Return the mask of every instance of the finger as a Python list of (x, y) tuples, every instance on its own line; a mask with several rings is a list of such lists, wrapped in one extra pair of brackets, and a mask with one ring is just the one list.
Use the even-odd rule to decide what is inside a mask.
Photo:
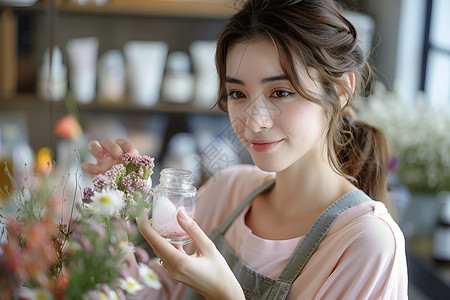
[(120, 158), (120, 156), (123, 152), (122, 148), (116, 143), (113, 140), (109, 139), (105, 139), (100, 142), (103, 149), (107, 151), (114, 159), (119, 160)]
[(93, 140), (88, 143), (88, 149), (91, 154), (97, 159), (104, 159), (106, 156), (106, 152), (105, 154), (104, 150), (100, 144), (97, 140)]
[(191, 238), (198, 250), (202, 253), (206, 253), (215, 249), (215, 245), (193, 219), (188, 215), (184, 209), (181, 209), (177, 215), (178, 221), (180, 225), (186, 232)]
[(96, 164), (89, 163), (87, 162), (83, 162), (82, 165), (82, 170), (83, 172), (88, 174), (92, 176), (98, 175), (99, 174), (103, 174), (104, 172), (103, 170), (99, 168)]
[(173, 256), (179, 255), (179, 251), (176, 249), (167, 241), (155, 231), (148, 220), (147, 213), (147, 209), (143, 209), (139, 212), (137, 221), (139, 230), (144, 237), (152, 248), (157, 256), (164, 261), (169, 261), (175, 257)]
[(126, 153), (130, 153), (136, 155), (140, 155), (137, 149), (127, 140), (122, 138), (119, 138), (115, 140), (115, 143), (119, 145), (122, 149), (122, 151)]
[(184, 254), (186, 254), (185, 250), (183, 246), (184, 245), (173, 245), (174, 247), (175, 248), (179, 251)]

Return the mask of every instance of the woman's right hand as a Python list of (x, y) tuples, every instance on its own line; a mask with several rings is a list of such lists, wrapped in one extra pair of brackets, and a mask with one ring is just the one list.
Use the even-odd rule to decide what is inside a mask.
[(99, 174), (102, 174), (111, 168), (115, 164), (120, 163), (119, 155), (123, 153), (130, 153), (136, 155), (140, 155), (138, 151), (129, 141), (125, 139), (119, 138), (114, 141), (110, 139), (105, 139), (100, 142), (93, 140), (88, 143), (88, 149), (95, 159), (96, 159), (96, 163), (83, 162), (82, 166), (82, 170), (86, 173), (93, 177)]

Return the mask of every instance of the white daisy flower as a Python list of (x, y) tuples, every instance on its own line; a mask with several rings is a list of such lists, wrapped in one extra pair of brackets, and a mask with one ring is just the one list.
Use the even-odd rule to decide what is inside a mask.
[(109, 300), (108, 295), (103, 291), (90, 291), (87, 296), (83, 297), (83, 300)]
[(162, 286), (159, 280), (159, 278), (157, 274), (149, 267), (145, 264), (141, 263), (138, 266), (138, 271), (140, 278), (141, 279), (143, 283), (152, 288), (156, 289), (160, 289)]
[(121, 288), (127, 292), (131, 294), (135, 294), (144, 287), (137, 281), (137, 280), (130, 276), (128, 276), (128, 277), (124, 279), (120, 279), (120, 281), (119, 283)]
[(32, 300), (52, 300), (53, 298), (52, 294), (48, 291), (43, 289), (30, 289), (25, 287), (21, 287), (18, 293), (18, 296), (21, 297)]
[(123, 192), (116, 190), (105, 190), (101, 192), (95, 192), (91, 198), (92, 202), (89, 204), (89, 208), (95, 213), (103, 215), (112, 215), (119, 210), (125, 206), (125, 201), (123, 201)]
[(111, 290), (107, 292), (103, 291), (92, 291), (82, 297), (83, 300), (120, 300), (120, 299), (116, 292), (112, 290)]
[(120, 299), (116, 292), (112, 290), (111, 290), (107, 292), (107, 293), (103, 291), (100, 292), (101, 296), (100, 300), (101, 299), (108, 300), (120, 300)]
[(120, 300), (120, 299), (116, 292), (112, 290), (108, 292), (108, 299), (111, 300)]
[(135, 252), (135, 248), (134, 246), (131, 242), (125, 241), (119, 241), (119, 246), (122, 251), (126, 253), (131, 253)]

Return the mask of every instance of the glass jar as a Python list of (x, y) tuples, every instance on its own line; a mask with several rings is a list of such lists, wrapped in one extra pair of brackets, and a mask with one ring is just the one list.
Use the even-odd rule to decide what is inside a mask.
[(189, 244), (191, 240), (187, 233), (182, 229), (177, 220), (177, 214), (180, 210), (184, 210), (190, 217), (194, 218), (196, 196), (197, 190), (193, 185), (194, 179), (193, 172), (189, 170), (170, 168), (166, 168), (161, 171), (160, 176), (160, 183), (153, 189), (152, 218), (152, 226), (157, 232), (172, 244), (180, 245)]

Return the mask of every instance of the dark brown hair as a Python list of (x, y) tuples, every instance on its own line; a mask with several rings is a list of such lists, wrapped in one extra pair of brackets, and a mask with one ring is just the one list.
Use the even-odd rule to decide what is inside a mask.
[[(328, 157), (336, 172), (344, 176), (374, 199), (387, 203), (387, 193), (386, 182), (389, 151), (384, 135), (378, 130), (363, 122), (354, 120), (350, 106), (350, 100), (366, 87), (365, 75), (370, 70), (364, 53), (357, 43), (357, 33), (354, 26), (342, 15), (338, 6), (331, 0), (241, 0), (242, 7), (227, 23), (218, 38), (216, 53), (216, 64), (220, 81), (218, 106), (226, 111), (226, 93), (225, 86), (227, 53), (234, 44), (260, 38), (266, 38), (273, 42), (279, 54), (281, 67), (297, 92), (304, 98), (321, 105), (324, 109), (329, 120), (327, 131)], [(297, 62), (306, 67), (307, 74), (314, 80), (320, 80), (326, 96), (317, 97), (308, 93), (300, 81)], [(354, 73), (356, 89), (352, 91), (348, 85), (341, 77), (344, 73)], [(344, 107), (340, 104), (338, 89), (346, 91), (349, 99)], [(310, 70), (315, 70), (314, 75)]]

